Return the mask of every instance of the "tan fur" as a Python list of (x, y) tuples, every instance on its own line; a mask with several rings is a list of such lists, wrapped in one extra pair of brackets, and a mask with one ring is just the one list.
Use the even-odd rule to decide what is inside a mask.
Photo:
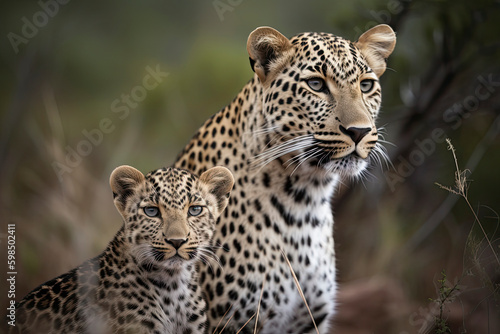
[[(208, 261), (212, 253), (212, 241), (216, 220), (225, 208), (233, 183), (233, 177), (225, 167), (215, 167), (203, 173), (202, 180), (185, 170), (170, 168), (162, 168), (145, 175), (131, 166), (122, 166), (115, 169), (110, 176), (110, 185), (113, 192), (115, 204), (123, 219), (123, 225), (101, 255), (86, 261), (82, 265), (39, 286), (16, 305), (17, 326), (11, 328), (11, 333), (33, 334), (46, 333), (54, 334), (73, 333), (100, 333), (174, 334), (181, 333), (204, 334), (206, 327), (206, 304), (199, 285), (199, 262)], [(202, 209), (191, 214), (193, 207)]]
[(396, 35), (390, 26), (383, 24), (374, 27), (362, 34), (356, 43), (356, 45), (365, 56), (370, 66), (379, 78), (385, 71), (386, 67), (386, 60), (394, 49), (396, 41)]
[[(355, 43), (329, 33), (306, 32), (289, 39), (271, 27), (259, 27), (248, 36), (247, 49), (255, 75), (241, 90), (232, 102), (209, 119), (198, 131), (179, 156), (175, 165), (199, 173), (215, 165), (224, 165), (231, 169), (235, 178), (235, 185), (227, 208), (219, 218), (214, 237), (222, 268), (202, 267), (200, 282), (207, 297), (209, 333), (235, 333), (245, 326), (241, 333), (257, 327), (260, 334), (290, 333), (297, 334), (316, 333), (282, 255), (283, 250), (297, 276), (320, 333), (329, 333), (329, 324), (335, 312), (336, 272), (333, 235), (332, 197), (341, 177), (354, 178), (362, 177), (369, 165), (384, 158), (384, 152), (378, 140), (378, 130), (375, 123), (381, 104), (382, 94), (378, 78), (385, 69), (385, 60), (394, 47), (394, 34), (388, 26), (381, 26), (366, 33)], [(254, 315), (258, 308), (260, 312), (257, 325)], [(217, 325), (228, 323), (224, 330)]]
[(259, 27), (250, 34), (247, 43), (247, 50), (251, 59), (255, 61), (254, 70), (263, 84), (270, 81), (269, 73), (274, 73), (280, 70), (287, 62), (289, 58), (293, 53), (291, 51), (291, 43), (286, 37), (276, 30), (270, 27)]

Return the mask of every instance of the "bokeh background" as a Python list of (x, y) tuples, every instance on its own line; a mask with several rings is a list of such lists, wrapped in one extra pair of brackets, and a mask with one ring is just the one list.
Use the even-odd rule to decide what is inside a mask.
[[(355, 41), (362, 32), (379, 23), (389, 24), (397, 32), (398, 42), (382, 78), (383, 106), (378, 125), (385, 127), (385, 145), (394, 166), (373, 166), (372, 177), (356, 183), (347, 182), (335, 195), (335, 232), (340, 290), (337, 333), (498, 333), (500, 272), (499, 253), (500, 171), (500, 2), (491, 0), (423, 1), (396, 0), (384, 1), (261, 1), (239, 0), (190, 1), (67, 1), (43, 0), (3, 2), (0, 6), (1, 41), (0, 46), (0, 256), (1, 266), (0, 305), (4, 311), (7, 306), (7, 224), (15, 224), (16, 244), (16, 300), (41, 283), (72, 268), (100, 252), (122, 224), (114, 207), (108, 184), (109, 173), (118, 165), (129, 164), (145, 172), (169, 164), (204, 120), (228, 103), (252, 76), (245, 45), (248, 34), (258, 26), (270, 25), (290, 37), (302, 31), (326, 31)], [(468, 169), (468, 200), (437, 187), (435, 181), (453, 187), (456, 165), (444, 139), (452, 139), (460, 169)], [(156, 80), (149, 79), (146, 90), (143, 80), (154, 71)]]

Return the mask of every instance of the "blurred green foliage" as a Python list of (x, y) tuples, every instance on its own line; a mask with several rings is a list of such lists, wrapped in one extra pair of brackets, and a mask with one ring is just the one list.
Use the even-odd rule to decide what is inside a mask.
[[(145, 172), (173, 162), (177, 154), (203, 121), (229, 102), (252, 76), (246, 51), (246, 37), (257, 26), (270, 25), (288, 36), (304, 31), (326, 31), (354, 40), (365, 30), (378, 23), (388, 23), (397, 31), (398, 41), (383, 78), (383, 108), (378, 124), (385, 127), (385, 138), (396, 146), (386, 145), (394, 165), (390, 170), (372, 169), (374, 177), (359, 184), (349, 184), (338, 191), (336, 198), (336, 239), (341, 282), (380, 275), (392, 277), (400, 283), (412, 303), (426, 305), (435, 292), (434, 284), (444, 268), (450, 277), (462, 275), (468, 254), (475, 253), (484, 274), (498, 291), (499, 268), (491, 264), (491, 257), (477, 241), (474, 249), (464, 250), (470, 231), (480, 242), (482, 237), (467, 206), (434, 185), (435, 181), (452, 185), (454, 176), (454, 161), (443, 140), (424, 149), (417, 143), (428, 142), (437, 128), (453, 141), (462, 168), (471, 168), (469, 199), (476, 209), (485, 228), (498, 248), (499, 177), (500, 43), (500, 5), (498, 1), (411, 1), (407, 0), (327, 1), (122, 1), (90, 1), (61, 4), (54, 15), (29, 38), (22, 34), (24, 25), (45, 10), (39, 1), (3, 2), (0, 23), (3, 39), (0, 48), (2, 70), (0, 80), (0, 215), (4, 223), (16, 223), (18, 239), (18, 298), (40, 283), (77, 265), (85, 259), (98, 253), (121, 224), (112, 202), (107, 180), (113, 168), (122, 164), (130, 164)], [(97, 129), (103, 119), (110, 119), (112, 128), (71, 171), (58, 176), (53, 165), (55, 161), (64, 162), (68, 147), (76, 150), (86, 138), (82, 131)], [(113, 110), (113, 103), (142, 85), (148, 66), (169, 73), (160, 83), (122, 119)], [(490, 297), (481, 301), (471, 298), (476, 314), (495, 304)], [(424, 156), (403, 178), (404, 162), (418, 156)], [(418, 328), (405, 318), (397, 329), (412, 332)], [(14, 47), (12, 34), (26, 39)], [(481, 282), (471, 281), (471, 289), (485, 287)]]

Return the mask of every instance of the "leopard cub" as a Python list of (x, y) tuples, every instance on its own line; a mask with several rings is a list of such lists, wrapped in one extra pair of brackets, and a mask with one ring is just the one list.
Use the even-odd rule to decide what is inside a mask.
[(26, 296), (17, 306), (16, 326), (12, 328), (11, 333), (199, 333), (205, 332), (207, 322), (206, 307), (198, 281), (198, 261), (208, 261), (213, 254), (211, 249), (216, 220), (228, 204), (228, 198), (234, 182), (231, 172), (223, 167), (213, 167), (198, 177), (185, 170), (170, 168), (158, 169), (144, 176), (141, 172), (131, 166), (120, 166), (111, 173), (110, 182), (115, 205), (123, 218), (124, 224), (101, 255), (87, 261), (78, 267), (41, 285)]

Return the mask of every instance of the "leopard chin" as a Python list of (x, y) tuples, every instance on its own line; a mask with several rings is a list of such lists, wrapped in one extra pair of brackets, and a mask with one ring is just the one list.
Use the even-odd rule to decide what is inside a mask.
[[(368, 166), (369, 162), (369, 158), (364, 159), (362, 158), (354, 152), (340, 158), (334, 158), (329, 160), (325, 159), (319, 159), (316, 163), (318, 168), (324, 169), (330, 173), (338, 174), (344, 178), (357, 178), (361, 177), (366, 170)], [(315, 164), (312, 161), (311, 164)]]
[(175, 255), (171, 257), (164, 260), (165, 264), (166, 264), (169, 266), (181, 266), (183, 265), (190, 260), (189, 258), (187, 259), (178, 254), (175, 254)]

